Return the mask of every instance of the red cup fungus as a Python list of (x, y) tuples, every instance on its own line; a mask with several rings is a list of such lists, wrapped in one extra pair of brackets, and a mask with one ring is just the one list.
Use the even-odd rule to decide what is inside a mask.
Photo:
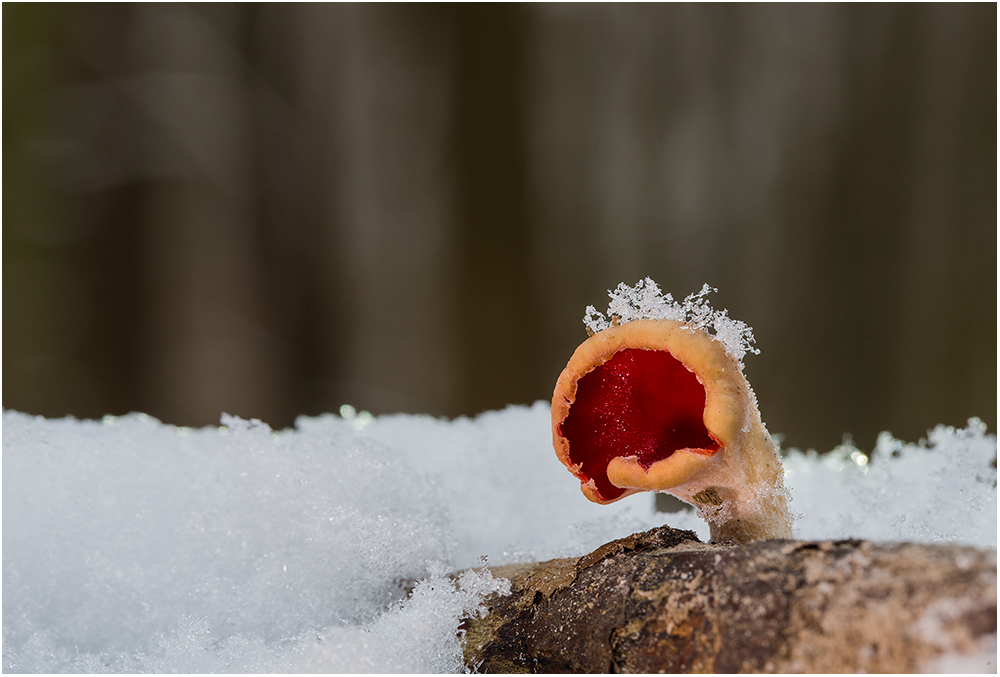
[(666, 491), (699, 508), (699, 514), (710, 522), (713, 541), (745, 542), (767, 538), (792, 538), (781, 463), (774, 444), (761, 421), (754, 396), (737, 359), (727, 352), (723, 344), (704, 330), (677, 320), (639, 319), (599, 331), (578, 347), (556, 384), (552, 402), (553, 443), (559, 460), (580, 479), (582, 492), (590, 500), (604, 505), (640, 491)]

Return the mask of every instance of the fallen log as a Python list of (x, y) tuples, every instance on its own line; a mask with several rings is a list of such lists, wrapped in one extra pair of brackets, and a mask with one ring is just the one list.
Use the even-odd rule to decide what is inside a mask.
[(835, 672), (996, 671), (996, 552), (955, 545), (883, 544), (855, 540), (825, 541), (771, 540), (736, 546), (701, 543), (693, 532), (663, 527), (608, 543), (585, 557), (492, 567), (493, 575), (512, 580), (512, 594), (486, 598), (487, 616), (464, 621), (466, 666), (481, 672), (627, 672)]

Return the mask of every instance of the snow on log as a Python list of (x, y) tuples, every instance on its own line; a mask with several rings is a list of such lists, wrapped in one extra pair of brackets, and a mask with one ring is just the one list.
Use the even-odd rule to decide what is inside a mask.
[(693, 532), (662, 527), (608, 543), (584, 557), (492, 567), (493, 576), (510, 578), (512, 594), (486, 598), (487, 615), (466, 620), (465, 665), (480, 672), (724, 672), (835, 672), (996, 671), (996, 552), (957, 545), (883, 544), (857, 540), (819, 541), (768, 540), (744, 545), (702, 544)]

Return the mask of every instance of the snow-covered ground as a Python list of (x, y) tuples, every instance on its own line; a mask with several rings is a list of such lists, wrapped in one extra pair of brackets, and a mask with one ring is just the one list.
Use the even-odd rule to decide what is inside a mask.
[[(408, 414), (374, 418), (345, 404), (337, 415), (298, 419), (294, 430), (272, 431), (266, 424), (223, 415), (219, 427), (195, 430), (165, 425), (141, 413), (98, 421), (50, 420), (9, 411), (3, 413), (3, 670), (7, 672), (461, 672), (460, 619), (477, 612), (484, 596), (509, 584), (492, 578), (482, 565), (584, 555), (607, 541), (664, 524), (695, 531), (707, 542), (709, 529), (692, 511), (657, 513), (651, 494), (639, 494), (603, 507), (587, 500), (552, 450), (549, 402), (541, 402), (450, 421)], [(951, 542), (997, 548), (996, 440), (977, 419), (961, 430), (938, 426), (920, 444), (905, 444), (884, 433), (870, 455), (846, 444), (823, 456), (790, 452), (784, 461), (798, 538)], [(589, 307), (584, 321), (592, 331), (639, 318), (675, 318), (712, 333), (737, 360), (754, 351), (752, 328), (707, 304), (708, 284), (679, 303), (649, 279), (611, 291), (607, 316)], [(477, 566), (452, 582), (449, 573)]]
[[(548, 402), (449, 421), (407, 414), (373, 418), (344, 407), (341, 414), (299, 419), (294, 430), (273, 431), (265, 424), (224, 416), (220, 427), (193, 430), (166, 425), (142, 414), (96, 421), (48, 420), (10, 411), (3, 413), (3, 671), (246, 672), (431, 672), (460, 670), (459, 618), (475, 611), (485, 593), (504, 587), (485, 572), (464, 574), (456, 588), (446, 574), (488, 560), (492, 564), (582, 554), (611, 539), (666, 523), (708, 536), (706, 526), (692, 513), (656, 513), (652, 495), (641, 494), (604, 507), (588, 502), (551, 448)], [(870, 456), (847, 445), (823, 456), (793, 452), (784, 459), (798, 537), (958, 542), (996, 549), (996, 438), (974, 419), (965, 429), (935, 428), (923, 444), (904, 444), (884, 434)]]

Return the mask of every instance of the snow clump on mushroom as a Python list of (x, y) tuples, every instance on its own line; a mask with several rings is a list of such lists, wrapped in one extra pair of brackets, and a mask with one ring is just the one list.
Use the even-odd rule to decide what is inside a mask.
[(663, 294), (655, 281), (648, 277), (631, 287), (621, 282), (616, 289), (608, 292), (611, 300), (606, 315), (590, 305), (586, 308), (584, 323), (591, 332), (596, 333), (615, 325), (642, 319), (665, 319), (681, 321), (697, 329), (705, 329), (724, 345), (728, 353), (734, 357), (742, 368), (742, 360), (747, 352), (758, 354), (759, 350), (753, 346), (755, 341), (751, 327), (744, 322), (728, 317), (728, 310), (715, 311), (706, 298), (708, 294), (719, 291), (706, 283), (700, 290), (689, 295), (681, 302), (675, 301), (670, 293)]

